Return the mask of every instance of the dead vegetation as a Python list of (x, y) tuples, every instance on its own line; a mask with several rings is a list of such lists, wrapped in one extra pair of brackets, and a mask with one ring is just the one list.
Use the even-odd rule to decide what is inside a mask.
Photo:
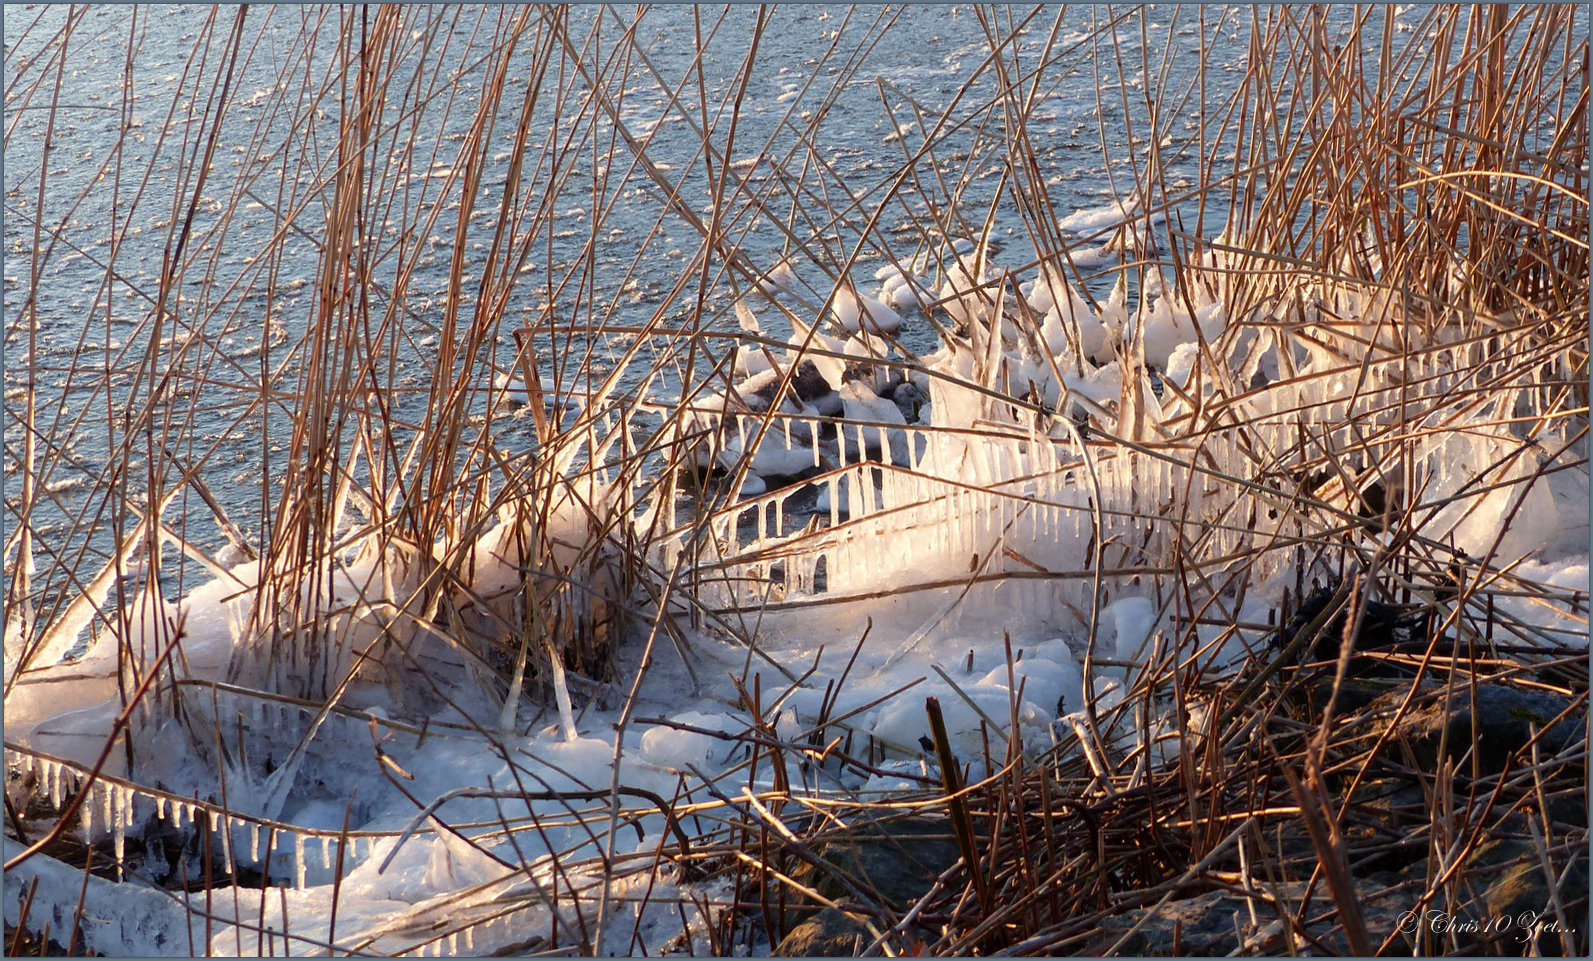
[[(818, 116), (788, 112), (770, 143), (746, 143), (737, 121), (760, 54), (756, 40), (710, 101), (701, 53), (683, 69), (650, 60), (645, 29), (674, 15), (702, 38), (737, 26), (725, 11), (574, 12), (562, 8), (211, 10), (194, 41), (183, 90), (159, 103), (188, 122), (137, 135), (131, 86), (114, 106), (128, 121), (93, 170), (13, 162), (21, 118), (43, 110), (48, 151), (77, 115), (59, 101), (68, 51), (94, 30), (85, 10), (13, 25), (7, 55), (7, 231), (30, 234), (22, 302), (9, 312), (7, 409), (7, 710), (47, 700), (40, 673), (88, 637), (118, 646), (102, 682), (121, 719), (95, 766), (78, 763), (64, 797), (22, 776), (8, 793), (8, 870), (81, 828), (97, 782), (161, 797), (150, 733), (176, 718), (224, 770), (247, 739), (194, 720), (218, 691), (292, 718), (303, 734), (283, 771), (343, 719), (383, 736), (429, 737), (445, 651), (501, 708), (498, 728), (469, 731), (502, 745), (527, 703), (579, 706), (636, 692), (614, 652), (639, 636), (692, 662), (692, 636), (705, 625), (752, 646), (762, 606), (842, 603), (797, 561), (819, 555), (836, 585), (838, 513), (806, 530), (745, 531), (747, 463), (700, 471), (732, 409), (769, 436), (790, 426), (775, 402), (808, 374), (791, 362), (760, 402), (733, 397), (731, 307), (777, 266), (752, 262), (753, 223), (773, 224), (785, 255), (831, 282), (791, 298), (809, 319), (832, 307), (856, 266), (961, 236), (987, 241), (998, 210), (1016, 210), (1027, 258), (926, 306), (928, 324), (981, 357), (962, 387), (986, 398), (992, 439), (1069, 434), (1066, 471), (1162, 464), (1177, 496), (1092, 504), (1089, 571), (1056, 572), (1019, 556), (957, 574), (957, 584), (1019, 576), (1068, 584), (1081, 627), (1094, 628), (1107, 591), (1155, 582), (1161, 608), (1178, 611), (1114, 705), (1094, 706), (1040, 757), (989, 734), (980, 757), (959, 756), (942, 731), (918, 785), (886, 801), (824, 796), (787, 781), (787, 768), (869, 775), (879, 758), (842, 716), (782, 735), (778, 692), (739, 682), (750, 730), (725, 734), (745, 761), (674, 796), (516, 786), (503, 795), (558, 799), (565, 821), (429, 826), (496, 840), (668, 813), (655, 855), (602, 861), (626, 893), (590, 882), (594, 861), (510, 864), (489, 909), (436, 903), (341, 951), (467, 950), (463, 938), (551, 902), (577, 920), (519, 943), (520, 951), (636, 950), (602, 940), (616, 900), (646, 905), (660, 876), (678, 880), (679, 953), (803, 950), (847, 954), (1587, 953), (1587, 596), (1521, 575), (1510, 538), (1555, 472), (1588, 472), (1587, 58), (1585, 13), (1561, 6), (1498, 6), (1410, 11), (1406, 44), (1394, 8), (1177, 10), (1179, 25), (1248, 36), (1241, 76), (1226, 103), (1206, 101), (1213, 72), (1148, 43), (1144, 9), (1104, 9), (1078, 40), (1054, 11), (974, 8), (989, 47), (974, 82), (934, 116), (884, 82), (880, 100), (910, 118), (899, 165), (868, 185), (841, 182)], [(1002, 374), (997, 317), (1040, 345), (1018, 278), (1064, 277), (1094, 309), (1147, 291), (1160, 269), (1168, 301), (1218, 303), (1230, 321), (1178, 377), (1147, 358), (1145, 324), (1115, 347), (1125, 387), (1076, 416)], [(1079, 263), (1087, 245), (1064, 234), (1030, 126), (1044, 93), (1094, 81), (1102, 153), (1125, 149), (1120, 196), (1137, 200), (1103, 267)], [(220, 679), (197, 681), (172, 618), (137, 649), (139, 605), (258, 557), (238, 646)], [(850, 9), (808, 101), (833, 102), (899, 13)], [(235, 811), (219, 796), (191, 800), (185, 887), (217, 893), (238, 867), (193, 820)], [(1484, 434), (1512, 445), (1458, 494), (1433, 497), (1428, 485), (1452, 438)], [(667, 162), (630, 107), (629, 84), (655, 82), (696, 148)], [(297, 35), (278, 88), (248, 98), (236, 83), (277, 24)], [(61, 261), (93, 249), (102, 291), (72, 314), (50, 288)], [(631, 260), (617, 268), (596, 251), (637, 224), (615, 213), (633, 191), (659, 201)], [(1292, 571), (1295, 587), (1272, 625), (1235, 623), (1247, 589)], [(1477, 492), (1497, 491), (1497, 536), (1479, 554), (1453, 543)], [(158, 226), (161, 276), (135, 277), (134, 212)], [(131, 198), (92, 233), (75, 218), (105, 178)], [(1263, 640), (1240, 665), (1216, 665), (1210, 627)], [(215, 175), (238, 114), (257, 137), (239, 150), (266, 160)], [(1530, 919), (1527, 932), (1406, 923), (1409, 916)], [(215, 489), (258, 488), (257, 531), (233, 521)], [(343, 869), (362, 837), (345, 829), (310, 832)], [(923, 854), (911, 878), (884, 880), (875, 849)], [(361, 688), (386, 690), (409, 713), (377, 719), (356, 706)], [(106, 41), (137, 48), (156, 14), (140, 7)], [(65, 322), (84, 331), (65, 360), (43, 332)], [(870, 359), (881, 375), (918, 369), (906, 348)], [(1000, 183), (977, 207), (960, 201), (987, 167)], [(293, 832), (270, 808), (246, 816), (256, 830)], [(12, 934), (12, 946), (42, 951), (63, 933)], [(12, 771), (48, 753), (7, 739)], [(176, 191), (159, 201), (139, 178), (159, 169)], [(256, 220), (247, 257), (229, 257), (243, 220)], [(856, 364), (813, 337), (806, 357)], [(1084, 670), (1118, 669), (1092, 642)], [(1019, 32), (1047, 36), (1038, 55), (1019, 51)], [(1324, 384), (1348, 374), (1353, 395), (1327, 397)], [(250, 438), (236, 468), (227, 429)], [(1066, 331), (1080, 373), (1085, 330)], [(773, 790), (741, 792), (762, 771)]]

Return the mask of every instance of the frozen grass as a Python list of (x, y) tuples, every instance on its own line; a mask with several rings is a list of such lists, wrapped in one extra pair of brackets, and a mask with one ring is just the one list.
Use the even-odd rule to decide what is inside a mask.
[[(1572, 8), (1527, 8), (1177, 11), (1177, 25), (1247, 34), (1250, 49), (1231, 99), (1209, 101), (1210, 66), (1151, 44), (1144, 10), (1105, 10), (1080, 34), (1051, 12), (975, 8), (989, 54), (943, 114), (879, 83), (902, 159), (865, 185), (835, 174), (819, 105), (862, 78), (862, 53), (891, 38), (892, 9), (854, 9), (776, 138), (757, 144), (738, 129), (759, 47), (710, 95), (702, 56), (666, 69), (642, 39), (661, 15), (545, 8), (212, 11), (194, 41), (170, 115), (143, 143), (129, 87), (118, 107), (129, 120), (92, 177), (11, 162), (17, 117), (44, 110), (50, 146), (68, 50), (96, 31), (83, 12), (9, 25), (7, 215), (33, 232), (6, 362), (26, 386), (7, 398), (7, 692), (7, 925), (115, 953), (766, 952), (789, 924), (826, 837), (904, 811), (944, 819), (965, 858), (910, 909), (876, 908), (861, 878), (843, 884), (879, 953), (1070, 952), (1092, 944), (1103, 918), (1218, 887), (1249, 898), (1251, 951), (1377, 950), (1389, 931), (1357, 911), (1357, 880), (1388, 859), (1427, 865), (1412, 900), (1458, 909), (1473, 893), (1464, 854), (1527, 823), (1543, 873), (1563, 880), (1587, 832), (1549, 818), (1550, 798), (1586, 807), (1587, 335), (1586, 27)], [(1388, 759), (1393, 722), (1364, 689), (1465, 702), (1481, 683), (1565, 695), (1581, 736), (1498, 771)], [(1406, 605), (1433, 625), (1430, 643), (1378, 652), (1403, 678), (1356, 679), (1350, 658), (1309, 669), (1265, 642), (1316, 586), (1334, 584), (1352, 623), (1369, 598)], [(1120, 199), (1098, 212), (1056, 210), (1028, 121), (1064, 76), (1096, 83), (1100, 141)], [(102, 287), (80, 318), (41, 316), (55, 262), (70, 249), (104, 263)], [(638, 190), (658, 201), (648, 241), (620, 277), (596, 258)], [(1402, 778), (1423, 788), (1406, 837), (1377, 835), (1376, 790)], [(258, 485), (258, 532), (235, 523), (213, 489), (229, 477)], [(660, 163), (654, 136), (666, 120), (693, 132), (690, 164)], [(885, 311), (936, 332), (938, 350), (911, 350), (891, 334)], [(41, 333), (69, 320), (83, 329), (72, 361), (51, 357)], [(108, 223), (81, 229), (72, 212), (103, 189), (118, 191)], [(1025, 227), (1016, 262), (987, 242), (1000, 211)], [(677, 12), (703, 50), (733, 16)], [(790, 267), (749, 257), (755, 225), (776, 232)], [(236, 257), (233, 221), (264, 219), (269, 241)], [(657, 82), (666, 116), (638, 117), (629, 85)], [(296, 284), (314, 287), (313, 312), (285, 318), (275, 301)], [(932, 413), (912, 419), (880, 394), (906, 381)], [(164, 254), (158, 278), (127, 273), (153, 231)], [(236, 80), (264, 62), (279, 83), (246, 99)], [(787, 398), (819, 383), (836, 389), (832, 413)], [(138, 46), (155, 10), (96, 42)], [(814, 490), (768, 481), (809, 459)], [(1201, 158), (1196, 182), (1172, 178), (1174, 155)], [(249, 438), (242, 474), (228, 464), (230, 432)], [(979, 206), (963, 200), (988, 168), (1001, 171)], [(1331, 902), (1342, 918), (1330, 933), (1311, 920)], [(1573, 924), (1560, 948), (1586, 951), (1586, 932)], [(446, 260), (440, 292), (414, 286)], [(1556, 895), (1545, 916), (1586, 916)], [(227, 169), (232, 147), (266, 162)]]

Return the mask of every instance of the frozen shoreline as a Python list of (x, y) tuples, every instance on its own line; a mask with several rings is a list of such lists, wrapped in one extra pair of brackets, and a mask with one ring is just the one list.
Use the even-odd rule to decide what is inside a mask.
[[(980, 8), (390, 8), (48, 8), (8, 44), (7, 249), (30, 258), (6, 276), (6, 563), (7, 925), (108, 954), (772, 953), (806, 920), (893, 955), (1187, 947), (1178, 918), (1218, 917), (1228, 951), (1468, 953), (1470, 942), (1404, 935), (1356, 906), (1455, 905), (1503, 877), (1545, 876), (1509, 914), (1576, 911), (1584, 840), (1589, 574), (1586, 129), (1585, 8), (1073, 8), (1024, 14)], [(838, 844), (896, 817), (940, 837), (923, 889), (893, 897), (823, 863)], [(1183, 906), (1164, 931), (1150, 915), (1176, 895)], [(1503, 859), (1460, 863), (1484, 837)]]
[[(927, 361), (925, 420), (899, 423), (905, 445), (881, 439), (861, 462), (844, 423), (822, 460), (837, 465), (819, 479), (831, 523), (793, 533), (780, 508), (802, 482), (750, 495), (706, 518), (707, 530), (691, 606), (665, 605), (672, 618), (709, 615), (672, 650), (658, 637), (656, 606), (617, 647), (615, 681), (571, 700), (565, 693), (509, 711), (476, 666), (429, 630), (413, 629), (403, 648), (447, 697), (429, 702), (402, 668), (379, 684), (367, 673), (337, 696), (337, 713), (272, 701), (265, 678), (242, 675), (234, 647), (248, 638), (248, 607), (260, 565), (244, 565), (173, 604), (151, 600), (127, 637), (103, 636), (80, 661), (27, 675), (8, 698), (8, 740), (71, 763), (22, 763), (56, 804), (97, 756), (117, 709), (117, 649), (143, 652), (139, 677), (182, 624), (189, 708), (246, 734), (248, 756), (228, 763), (222, 788), (208, 752), (167, 723), (134, 731), (138, 771), (116, 761), (87, 801), (88, 835), (112, 838), (116, 854), (173, 810), (175, 828), (210, 818), (229, 859), (259, 868), (264, 830), (279, 826), (271, 877), (289, 883), (288, 918), (306, 947), (327, 935), (330, 886), (338, 887), (337, 938), (364, 933), (399, 947), (436, 911), (518, 899), (493, 880), (546, 852), (567, 868), (601, 857), (640, 856), (671, 876), (666, 819), (632, 794), (572, 819), (574, 791), (595, 798), (616, 786), (684, 800), (784, 790), (822, 803), (874, 799), (936, 783), (922, 699), (935, 696), (945, 708), (953, 750), (974, 764), (1019, 721), (1024, 751), (1037, 755), (1084, 735), (1083, 669), (1089, 659), (1097, 712), (1117, 705), (1190, 612), (1161, 591), (1172, 583), (1161, 558), (1198, 530), (1211, 557), (1258, 555), (1209, 600), (1223, 613), (1194, 629), (1206, 673), (1221, 677), (1263, 645), (1267, 621), (1297, 574), (1292, 554), (1263, 546), (1306, 520), (1302, 513), (1227, 520), (1236, 504), (1268, 505), (1264, 486), (1241, 480), (1241, 450), (1207, 429), (1191, 449), (1176, 434), (1198, 382), (1186, 367), (1159, 400), (1143, 378), (1138, 426), (1122, 421), (1133, 383), (1083, 408), (1094, 432), (1145, 437), (1139, 444), (1077, 443), (1078, 428), (1062, 423), (1041, 434), (1032, 415), (991, 401), (1012, 367), (1036, 373), (1020, 338), (986, 335), (995, 364), (967, 360), (970, 341)], [(1586, 468), (1548, 473), (1514, 465), (1521, 442), (1477, 419), (1428, 435), (1430, 541), (1453, 539), (1471, 558), (1488, 555), (1500, 530), (1496, 567), (1528, 554), (1516, 574), (1572, 593), (1586, 587)], [(1404, 357), (1348, 365), (1331, 353), (1298, 355), (1289, 400), (1253, 390), (1237, 423), (1252, 442), (1274, 428), (1281, 446), (1303, 412), (1327, 438), (1365, 430), (1412, 381), (1442, 395), (1451, 376), (1439, 348), (1414, 379)], [(403, 607), (407, 562), (366, 552), (355, 563), (334, 565), (329, 610), (348, 609), (339, 631), (344, 661), (323, 668), (334, 679), (388, 627), (380, 612)], [(450, 796), (435, 817), (486, 826), (506, 817), (558, 822), (512, 844), (483, 840), (477, 849), (415, 817), (411, 799)], [(508, 524), (480, 536), (471, 581), (484, 596), (515, 585)], [(628, 500), (597, 481), (546, 520), (559, 544), (581, 540), (581, 513)], [(1500, 609), (1564, 642), (1586, 644), (1585, 627), (1524, 597), (1500, 600)], [(809, 759), (794, 747), (825, 728), (866, 746), (866, 768)], [(794, 746), (783, 772), (737, 773), (759, 729)], [(1192, 337), (1196, 326), (1158, 299), (1138, 308), (1145, 338)], [(1170, 718), (1155, 713), (1117, 739), (1176, 757), (1178, 733)], [(490, 950), (533, 921), (534, 912), (510, 925), (466, 926), (445, 952)], [(216, 925), (256, 915), (259, 895), (221, 890)], [(169, 943), (135, 939), (126, 924), (89, 942), (100, 949), (151, 951)], [(687, 542), (665, 535), (651, 552), (654, 571), (678, 571)], [(648, 922), (615, 890), (614, 936)], [(7, 892), (54, 877), (43, 860), (7, 876)], [(653, 649), (635, 701), (624, 699), (649, 631)], [(229, 928), (210, 949), (251, 953), (255, 943)], [(1036, 312), (1071, 299), (1046, 289), (1029, 293)], [(1242, 339), (1230, 355), (1241, 370), (1260, 367)], [(1465, 464), (1494, 465), (1496, 481), (1480, 486)], [(1191, 469), (1196, 449), (1215, 457), (1215, 469)], [(222, 789), (229, 803), (180, 804)], [(503, 801), (508, 785), (544, 801)], [(741, 699), (761, 690), (760, 721)], [(169, 869), (148, 846), (143, 864)], [(115, 783), (160, 786), (161, 796)], [(793, 398), (787, 416), (811, 418)], [(346, 817), (350, 844), (337, 856)]]

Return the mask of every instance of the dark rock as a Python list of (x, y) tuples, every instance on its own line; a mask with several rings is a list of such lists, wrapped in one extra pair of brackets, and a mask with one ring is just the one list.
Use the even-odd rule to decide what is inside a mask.
[(877, 822), (853, 829), (849, 834), (817, 843), (814, 850), (828, 866), (822, 873), (810, 867), (800, 879), (831, 900), (842, 900), (851, 896), (839, 877), (848, 877), (855, 886), (882, 905), (903, 912), (930, 890), (936, 878), (961, 857), (948, 822), (921, 819), (905, 819)]
[(1087, 955), (1099, 955), (1111, 951), (1117, 956), (1169, 956), (1175, 954), (1222, 957), (1240, 947), (1234, 917), (1236, 912), (1247, 912), (1244, 899), (1221, 891), (1214, 891), (1200, 896), (1171, 901), (1159, 907), (1132, 910), (1105, 920), (1100, 925), (1101, 937), (1080, 953)]
[[(1295, 954), (1312, 947), (1305, 941), (1288, 944), (1285, 925), (1265, 895), (1252, 900), (1236, 892), (1217, 890), (1144, 908), (1132, 909), (1100, 921), (1099, 936), (1080, 950), (1080, 955), (1206, 956)], [(1374, 947), (1397, 930), (1403, 915), (1415, 906), (1423, 888), (1423, 864), (1402, 872), (1376, 872), (1355, 880), (1356, 894), (1363, 921)], [(1311, 891), (1311, 904), (1302, 914), (1308, 920), (1305, 931), (1335, 954), (1348, 955), (1351, 948), (1340, 924), (1336, 906), (1325, 884), (1317, 883)], [(1301, 881), (1278, 884), (1257, 882), (1258, 891), (1278, 893), (1285, 904), (1297, 906), (1306, 889)]]
[[(1358, 652), (1382, 650), (1397, 646), (1425, 647), (1429, 639), (1428, 610), (1424, 607), (1400, 606), (1362, 599), (1357, 606), (1365, 611), (1359, 615), (1359, 628), (1354, 637), (1354, 650)], [(1298, 658), (1304, 662), (1331, 661), (1338, 659), (1349, 617), (1355, 612), (1345, 603), (1315, 634), (1304, 642)], [(1285, 648), (1335, 601), (1336, 588), (1328, 587), (1316, 591), (1307, 598), (1284, 626), (1272, 637), (1271, 644), (1276, 648)]]
[[(1527, 746), (1534, 726), (1543, 732), (1538, 741), (1540, 756), (1551, 756), (1585, 733), (1582, 718), (1567, 718), (1550, 726), (1550, 722), (1570, 707), (1569, 699), (1548, 692), (1522, 689), (1478, 678), (1474, 701), (1470, 687), (1457, 687), (1448, 705), (1439, 693), (1420, 699), (1398, 723), (1395, 732), (1409, 743), (1418, 762), (1428, 768), (1436, 767), (1439, 749), (1447, 731), (1446, 755), (1457, 762), (1475, 744), (1477, 765), (1483, 774), (1502, 771), (1508, 758)], [(1405, 694), (1397, 690), (1386, 695), (1377, 703), (1391, 712), (1397, 709)]]
[(1547, 878), (1541, 853), (1534, 841), (1510, 838), (1494, 838), (1480, 844), (1468, 858), (1466, 868), (1474, 888), (1487, 884), (1476, 899), (1455, 916), (1493, 921), (1493, 930), (1462, 930), (1458, 946), (1461, 954), (1520, 955), (1531, 953), (1560, 954), (1562, 947), (1558, 932), (1538, 930), (1537, 924), (1552, 925), (1556, 919), (1551, 893), (1551, 884), (1575, 929), (1587, 918), (1588, 866), (1586, 850), (1576, 850), (1572, 867), (1567, 873), (1564, 855), (1551, 857), (1549, 867), (1556, 875), (1564, 873), (1564, 882)]
[(1409, 777), (1369, 780), (1357, 794), (1360, 809), (1377, 818), (1392, 829), (1399, 830), (1415, 825), (1430, 823), (1431, 815), (1428, 805), (1428, 796), (1418, 781)]
[[(802, 360), (797, 366), (792, 375), (791, 388), (799, 399), (814, 406), (819, 406), (816, 402), (835, 392), (823, 377), (814, 363), (810, 360)], [(835, 399), (838, 406), (840, 396), (836, 395)]]
[[(851, 831), (815, 842), (812, 847), (824, 867), (807, 864), (793, 872), (793, 878), (829, 900), (873, 914), (883, 910), (897, 914), (904, 913), (929, 892), (939, 876), (961, 858), (948, 822), (914, 818), (854, 825)], [(851, 956), (856, 935), (864, 935), (858, 949), (872, 941), (864, 926), (841, 911), (825, 907), (792, 928), (774, 952), (780, 956)], [(788, 916), (799, 919), (820, 906), (799, 895)], [(859, 904), (853, 888), (866, 897), (866, 903)]]
[(1588, 800), (1584, 784), (1582, 788), (1569, 792), (1556, 795), (1551, 795), (1547, 798), (1548, 816), (1551, 823), (1557, 827), (1567, 827), (1584, 829), (1588, 827)]
[(1397, 684), (1400, 692), (1409, 691), (1409, 682), (1392, 681), (1388, 679), (1370, 679), (1347, 676), (1339, 687), (1335, 698), (1331, 672), (1322, 676), (1322, 683), (1313, 683), (1307, 687), (1307, 694), (1314, 715), (1319, 715), (1325, 710), (1329, 700), (1333, 698), (1334, 714), (1341, 717), (1353, 714), (1375, 703), (1389, 692), (1391, 684)]
[(832, 908), (824, 908), (815, 915), (793, 928), (781, 941), (774, 951), (772, 956), (785, 957), (857, 957), (874, 939), (863, 924), (842, 911)]

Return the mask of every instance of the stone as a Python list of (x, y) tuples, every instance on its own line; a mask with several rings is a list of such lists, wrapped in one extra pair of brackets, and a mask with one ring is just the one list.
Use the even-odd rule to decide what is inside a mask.
[[(1479, 845), (1466, 862), (1476, 884), (1492, 878), (1468, 913), (1475, 918), (1510, 919), (1509, 926), (1490, 935), (1480, 934), (1469, 943), (1459, 945), (1465, 953), (1507, 954), (1517, 956), (1529, 953), (1559, 954), (1562, 948), (1558, 933), (1543, 933), (1533, 939), (1533, 922), (1549, 923), (1555, 920), (1550, 888), (1539, 852), (1532, 841), (1510, 838), (1494, 838)], [(1586, 901), (1588, 894), (1588, 864), (1586, 850), (1576, 853), (1575, 863), (1555, 892), (1570, 916), (1573, 928), (1586, 918)], [(1559, 858), (1551, 858), (1550, 869), (1562, 873), (1566, 864)]]
[(793, 928), (781, 941), (774, 951), (772, 956), (787, 957), (857, 957), (874, 939), (864, 924), (840, 910), (826, 907)]
[[(812, 844), (824, 868), (807, 863), (793, 872), (794, 879), (830, 900), (874, 915), (882, 910), (903, 914), (930, 891), (938, 877), (961, 858), (949, 822), (919, 818), (858, 823), (845, 833), (836, 833)], [(774, 952), (779, 956), (851, 956), (855, 937), (862, 935), (857, 950), (874, 941), (865, 926), (839, 909), (818, 906), (800, 895), (788, 915), (801, 921), (788, 931)], [(843, 877), (868, 898), (867, 903), (859, 904)]]
[[(1262, 894), (1253, 903), (1242, 894), (1226, 890), (1216, 890), (1147, 907), (1131, 909), (1100, 921), (1099, 935), (1078, 952), (1083, 956), (1133, 956), (1179, 956), (1286, 955), (1311, 949), (1303, 939), (1290, 946), (1286, 927)], [(1420, 866), (1400, 872), (1376, 872), (1355, 880), (1356, 894), (1366, 929), (1375, 946), (1396, 930), (1402, 916), (1414, 905), (1423, 887)], [(1336, 906), (1327, 887), (1319, 882), (1311, 890), (1311, 905), (1305, 913), (1307, 933), (1338, 955), (1350, 954), (1350, 945), (1338, 921)], [(1307, 889), (1303, 882), (1291, 881), (1278, 884), (1257, 883), (1258, 892), (1276, 891), (1287, 905), (1296, 906)], [(1396, 953), (1402, 943), (1395, 939)]]
[[(1581, 719), (1569, 718), (1550, 724), (1570, 706), (1569, 699), (1547, 692), (1510, 687), (1478, 678), (1474, 703), (1470, 688), (1458, 685), (1448, 705), (1435, 688), (1434, 696), (1421, 698), (1398, 723), (1395, 732), (1410, 744), (1417, 760), (1426, 767), (1436, 767), (1440, 744), (1447, 730), (1446, 754), (1457, 762), (1475, 742), (1477, 763), (1483, 775), (1502, 771), (1508, 759), (1527, 746), (1534, 726), (1545, 732), (1538, 742), (1541, 757), (1553, 756), (1579, 735)], [(1403, 698), (1403, 693), (1396, 691), (1379, 700), (1379, 706), (1395, 709)]]
[[(836, 871), (845, 872), (861, 890), (893, 910), (904, 911), (929, 891), (938, 875), (957, 861), (961, 855), (948, 822), (913, 819), (870, 824), (816, 846), (816, 853)], [(833, 872), (812, 878), (814, 890), (834, 900), (845, 898), (849, 893)]]

